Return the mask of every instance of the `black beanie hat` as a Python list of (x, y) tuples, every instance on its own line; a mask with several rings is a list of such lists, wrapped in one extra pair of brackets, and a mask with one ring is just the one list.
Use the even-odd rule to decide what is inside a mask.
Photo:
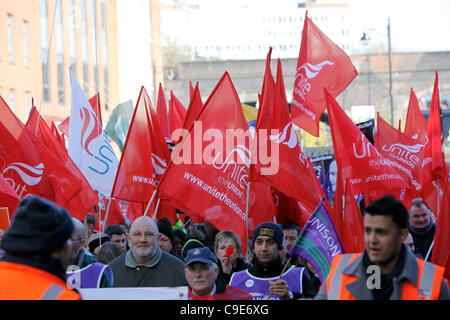
[(281, 250), (283, 247), (283, 243), (284, 235), (282, 229), (279, 225), (272, 222), (265, 222), (260, 224), (253, 230), (252, 237), (252, 245), (254, 248), (254, 243), (257, 236), (269, 236), (273, 238), (277, 243), (279, 249)]
[(159, 233), (161, 233), (167, 236), (173, 244), (174, 237), (173, 233), (173, 229), (169, 219), (165, 217), (162, 218), (157, 221), (157, 225)]
[(64, 208), (61, 208), (49, 200), (35, 196), (28, 196), (21, 200), (17, 209), (14, 214), (11, 226), (4, 234), (1, 244), (1, 248), (7, 252), (16, 253), (36, 253), (40, 252), (49, 253), (62, 249), (67, 240), (71, 237), (74, 229), (73, 223), (69, 214)]

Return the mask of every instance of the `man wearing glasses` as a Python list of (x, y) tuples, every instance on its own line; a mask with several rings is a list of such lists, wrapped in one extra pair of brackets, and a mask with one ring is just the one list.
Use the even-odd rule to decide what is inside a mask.
[(72, 245), (70, 266), (67, 270), (68, 282), (69, 285), (75, 288), (105, 288), (112, 287), (113, 277), (110, 267), (99, 262), (97, 260), (85, 247), (86, 242), (85, 239), (85, 234), (84, 225), (77, 218), (71, 218), (74, 226), (74, 230), (71, 237)]
[(145, 215), (135, 220), (132, 225), (128, 237), (128, 241), (130, 245), (130, 250), (124, 254), (116, 258), (109, 263), (114, 276), (114, 287), (170, 287), (187, 286), (184, 270), (184, 265), (181, 260), (168, 253), (163, 251), (159, 246), (158, 240), (159, 236), (158, 228), (155, 221)]

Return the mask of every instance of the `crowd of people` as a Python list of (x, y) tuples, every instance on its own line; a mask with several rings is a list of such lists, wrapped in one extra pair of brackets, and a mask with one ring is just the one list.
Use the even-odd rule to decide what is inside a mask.
[[(261, 223), (253, 231), (248, 243), (249, 249), (244, 253), (241, 239), (234, 231), (220, 230), (207, 221), (199, 225), (184, 215), (184, 223), (173, 225), (166, 217), (156, 221), (146, 215), (138, 218), (130, 225), (109, 225), (102, 233), (95, 230), (95, 215), (87, 214), (84, 222), (72, 218), (66, 210), (45, 199), (35, 196), (27, 196), (21, 200), (8, 230), (2, 234), (0, 257), (0, 299), (41, 299), (76, 300), (82, 298), (77, 288), (173, 287), (188, 286), (188, 299), (198, 300), (319, 299), (355, 299), (374, 300), (421, 299), (446, 300), (450, 297), (447, 281), (444, 277), (444, 268), (429, 262), (436, 225), (434, 216), (421, 199), (415, 199), (409, 212), (401, 202), (389, 195), (371, 202), (363, 211), (365, 249), (362, 253), (337, 255), (333, 258), (327, 279), (321, 283), (316, 271), (308, 261), (296, 256), (290, 257), (288, 252), (295, 244), (301, 232), (300, 226), (292, 222), (282, 225), (272, 222)], [(373, 266), (379, 269), (379, 278), (372, 276)]]

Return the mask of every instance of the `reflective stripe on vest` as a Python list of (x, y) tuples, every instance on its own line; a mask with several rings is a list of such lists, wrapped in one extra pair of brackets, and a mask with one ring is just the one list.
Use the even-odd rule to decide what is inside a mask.
[(341, 259), (334, 273), (329, 275), (329, 276), (333, 276), (332, 277), (328, 293), (328, 299), (331, 300), (339, 300), (340, 295), (341, 287), (342, 274), (345, 267), (346, 267), (350, 260), (353, 256), (352, 254), (345, 254)]
[(56, 300), (56, 299), (64, 290), (64, 288), (58, 285), (54, 284), (53, 284), (49, 286), (49, 287), (44, 293), (41, 298), (41, 300)]

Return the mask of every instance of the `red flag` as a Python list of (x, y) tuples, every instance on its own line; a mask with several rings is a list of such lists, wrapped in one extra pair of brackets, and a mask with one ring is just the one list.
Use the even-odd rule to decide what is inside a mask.
[(56, 203), (58, 206), (65, 207), (73, 198), (77, 194), (81, 191), (82, 186), (81, 182), (64, 164), (57, 156), (56, 154), (52, 153), (48, 147), (35, 136), (34, 136), (32, 131), (25, 127), (28, 131), (29, 137), (38, 153), (40, 158), (46, 169), (45, 175), (46, 175), (53, 191), (53, 196), (49, 199)]
[(10, 109), (4, 100), (0, 96), (0, 137), (0, 169), (5, 179), (9, 182), (16, 193), (21, 198), (28, 194), (34, 194), (51, 200), (53, 196), (53, 191), (50, 185), (47, 175), (47, 169), (41, 159), (25, 129), (23, 124), (14, 114)]
[(336, 230), (341, 240), (342, 239), (343, 229), (343, 218), (344, 206), (345, 188), (342, 177), (342, 162), (336, 159), (337, 167), (336, 187), (336, 191), (334, 195), (333, 208), (334, 209), (330, 211), (332, 220)]
[[(8, 214), (8, 221), (11, 222), (15, 211), (18, 205), (19, 199), (18, 195), (13, 189), (8, 181), (4, 178), (2, 174), (0, 174), (0, 210), (2, 210)], [(0, 229), (6, 230), (6, 226), (0, 226)]]
[[(190, 100), (192, 100), (194, 93), (194, 87), (192, 85), (192, 81), (189, 81), (189, 88)], [(198, 81), (196, 85), (197, 87), (198, 85)]]
[(152, 107), (150, 99), (144, 87), (142, 87), (139, 96), (132, 118), (123, 150), (114, 184), (111, 194), (113, 198), (117, 198), (129, 201), (147, 203), (165, 171), (170, 158), (170, 152), (165, 142)]
[[(37, 132), (37, 138), (44, 143), (59, 160), (72, 174), (76, 176), (81, 183), (81, 191), (71, 199), (66, 205), (66, 207), (71, 215), (81, 221), (84, 219), (86, 212), (90, 211), (93, 206), (97, 204), (99, 199), (97, 193), (92, 188), (84, 176), (69, 156), (66, 147), (59, 142), (58, 142), (48, 126), (39, 114), (35, 107), (30, 114), (30, 116), (27, 122), (27, 126), (32, 132)], [(38, 126), (38, 130), (36, 131), (36, 126)]]
[(68, 136), (69, 127), (70, 117), (67, 117), (58, 125), (58, 128), (67, 138)]
[(171, 97), (169, 103), (169, 118), (171, 133), (175, 130), (183, 127), (183, 125), (186, 115), (187, 112), (185, 108), (181, 103), (171, 91), (171, 93), (170, 91)]
[(96, 116), (99, 121), (101, 126), (103, 127), (102, 120), (101, 111), (100, 100), (100, 96), (98, 92), (97, 94), (89, 99), (89, 102)]
[(407, 115), (404, 132), (406, 136), (407, 135), (417, 140), (422, 144), (426, 144), (428, 142), (427, 133), (427, 121), (421, 111), (419, 107), (418, 100), (412, 88), (411, 88), (408, 108)]
[(405, 201), (405, 196), (407, 185), (403, 179), (396, 171), (381, 155), (356, 126), (339, 105), (335, 99), (325, 90), (330, 128), (331, 129), (334, 151), (336, 159), (342, 163), (342, 179), (349, 179), (355, 196), (360, 193), (364, 194), (364, 182), (367, 182), (368, 192), (368, 196), (372, 199), (376, 199), (386, 194), (390, 194), (401, 201)]
[(157, 121), (161, 129), (163, 135), (166, 142), (170, 142), (171, 140), (171, 133), (169, 119), (167, 111), (166, 99), (165, 98), (164, 91), (160, 82), (159, 87), (156, 114)]
[(430, 142), (431, 140), (431, 152), (432, 164), (431, 168), (433, 177), (437, 177), (438, 176), (443, 179), (447, 179), (446, 164), (444, 154), (444, 149), (443, 142), (441, 121), (440, 102), (439, 95), (438, 74), (436, 71), (436, 75), (431, 103), (429, 116), (429, 120), (427, 126), (427, 135)]
[(203, 107), (203, 101), (202, 103), (200, 92), (198, 86), (198, 82), (192, 92), (192, 93), (189, 106), (186, 114), (183, 126), (184, 129), (189, 130), (190, 130), (201, 111)]
[[(280, 92), (277, 87), (270, 71), (270, 63), (271, 47), (267, 57), (262, 96), (262, 103), (259, 110), (255, 131), (257, 137), (257, 141), (253, 154), (255, 165), (251, 165), (251, 170), (250, 181), (260, 181), (272, 186), (288, 196), (299, 200), (306, 206), (312, 209), (312, 213), (324, 195), (320, 186), (316, 188), (316, 182), (317, 178), (310, 165), (303, 153), (298, 143), (296, 133), (289, 116), (288, 106), (280, 96)], [(268, 150), (270, 145), (271, 157), (268, 161), (261, 158), (261, 143), (266, 144)], [(262, 162), (268, 163), (269, 169), (266, 164)], [(262, 133), (267, 132), (265, 136)], [(254, 166), (255, 172), (252, 169)]]
[[(448, 256), (450, 252), (450, 243), (449, 239), (450, 229), (450, 183), (446, 180), (444, 186), (444, 191), (442, 199), (440, 206), (439, 214), (437, 218), (436, 230), (433, 247), (432, 251), (431, 262), (445, 267), (449, 265)], [(450, 275), (450, 270), (447, 270), (447, 274)]]
[(352, 190), (352, 186), (347, 177), (345, 185), (345, 201), (343, 222), (342, 229), (342, 236), (341, 240), (345, 253), (359, 253), (364, 251), (364, 225), (362, 215), (360, 210), (356, 202), (354, 195), (355, 194)]
[(415, 197), (419, 197), (422, 190), (422, 165), (425, 149), (425, 145), (418, 143), (420, 142), (404, 134), (390, 125), (377, 114), (377, 130), (374, 135), (374, 139), (375, 147), (380, 153), (397, 171), (408, 184), (409, 182), (411, 195)]
[[(250, 158), (249, 145), (251, 137), (238, 95), (227, 72), (225, 72), (206, 102), (199, 117), (190, 131), (190, 135), (185, 137), (175, 148), (172, 153), (172, 160), (159, 186), (161, 198), (165, 199), (184, 212), (205, 218), (220, 230), (231, 230), (237, 233), (242, 240), (243, 248), (247, 245), (246, 228), (246, 195), (248, 184), (248, 171)], [(226, 138), (227, 132), (239, 133), (238, 129), (245, 136), (241, 139), (238, 137)], [(270, 192), (266, 197), (260, 196), (257, 201), (264, 203), (270, 196)], [(202, 143), (208, 140), (213, 142), (208, 144)]]
[(294, 85), (292, 105), (291, 113), (293, 122), (314, 136), (319, 136), (319, 120), (326, 106), (325, 97), (323, 94), (323, 88), (327, 88), (330, 94), (335, 97), (341, 93), (351, 82), (356, 77), (358, 73), (347, 54), (320, 31), (318, 27), (308, 18), (306, 13), (302, 35), (302, 39)]

